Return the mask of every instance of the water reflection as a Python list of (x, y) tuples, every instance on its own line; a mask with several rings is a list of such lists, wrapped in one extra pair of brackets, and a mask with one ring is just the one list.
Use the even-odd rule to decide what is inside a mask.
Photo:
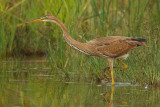
[[(146, 107), (146, 106), (153, 107), (160, 105), (160, 93), (159, 89), (152, 88), (148, 87), (143, 87), (139, 85), (133, 85), (130, 83), (116, 83), (114, 87), (109, 84), (101, 84), (82, 82), (68, 81), (62, 81), (59, 75), (49, 72), (50, 68), (44, 63), (30, 62), (28, 61), (27, 65), (21, 62), (21, 68), (20, 65), (14, 65), (14, 67), (8, 62), (4, 64), (5, 69), (1, 69), (0, 76), (0, 107), (65, 107), (102, 107), (107, 106), (105, 107), (122, 106), (134, 106), (139, 107), (137, 106)], [(7, 67), (13, 68), (9, 70)]]
[(114, 86), (111, 86), (111, 96), (110, 94), (111, 98), (109, 103), (109, 107), (112, 107), (113, 103), (113, 98), (114, 90)]
[(102, 86), (97, 86), (97, 84), (87, 84), (84, 82), (77, 82), (79, 83), (71, 82), (55, 81), (51, 79), (34, 78), (27, 81), (6, 81), (5, 84), (1, 85), (0, 88), (0, 100), (1, 98), (0, 106), (3, 107), (12, 107), (16, 106), (21, 107), (65, 107), (63, 106), (72, 107), (86, 106), (91, 107), (89, 106), (96, 107), (101, 107), (107, 106), (111, 107), (116, 106), (142, 106), (140, 107), (147, 106), (157, 106), (160, 102), (159, 103), (160, 98), (160, 94), (159, 90), (151, 89), (149, 90), (144, 88), (140, 86), (121, 86), (121, 87), (101, 85)]
[[(105, 92), (103, 94), (103, 100), (108, 103), (109, 103), (109, 107), (113, 107), (113, 104), (116, 103), (122, 104), (124, 107), (127, 103), (128, 102), (124, 100), (124, 101), (120, 99), (116, 100), (114, 100), (114, 92), (116, 88), (115, 89), (115, 85), (117, 87), (118, 86), (122, 86), (120, 84), (122, 83), (120, 83), (113, 85), (107, 84), (107, 88)], [(109, 94), (108, 91), (107, 92), (108, 88), (110, 88), (111, 92)], [(126, 87), (128, 84), (127, 82)], [(124, 85), (124, 84), (123, 83), (123, 85)]]

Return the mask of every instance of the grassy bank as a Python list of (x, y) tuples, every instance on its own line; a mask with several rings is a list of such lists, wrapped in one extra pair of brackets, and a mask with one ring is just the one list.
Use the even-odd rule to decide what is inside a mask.
[[(47, 55), (51, 65), (57, 72), (63, 74), (65, 78), (70, 79), (79, 80), (83, 79), (90, 80), (96, 80), (100, 75), (102, 71), (109, 64), (105, 60), (95, 57), (89, 57), (81, 54), (72, 49), (65, 42), (62, 37), (62, 32), (58, 26), (54, 24), (50, 23), (42, 23), (24, 24), (25, 20), (29, 20), (48, 14), (52, 14), (61, 20), (65, 24), (68, 29), (70, 35), (76, 40), (82, 42), (86, 42), (94, 38), (114, 35), (119, 36), (124, 35), (122, 36), (142, 37), (147, 39), (147, 47), (141, 47), (132, 51), (130, 57), (124, 62), (129, 65), (128, 69), (121, 72), (114, 70), (116, 81), (131, 82), (137, 82), (145, 84), (152, 84), (157, 85), (160, 80), (160, 75), (159, 71), (160, 65), (160, 46), (160, 2), (157, 0), (132, 0), (128, 1), (104, 0), (96, 1), (98, 0), (66, 0), (53, 0), (55, 1), (47, 0), (43, 1), (37, 0), (32, 1), (24, 0), (15, 0), (11, 1), (7, 0), (0, 1), (0, 58), (3, 59), (9, 56), (13, 56), (40, 55)], [(115, 66), (122, 66), (120, 65), (115, 62)]]

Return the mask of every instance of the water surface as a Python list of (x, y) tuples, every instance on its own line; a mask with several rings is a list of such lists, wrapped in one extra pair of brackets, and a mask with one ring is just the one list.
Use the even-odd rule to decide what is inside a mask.
[(107, 106), (105, 107), (113, 106), (118, 107), (116, 106), (147, 107), (158, 107), (160, 104), (160, 92), (158, 88), (156, 89), (152, 87), (138, 85), (138, 84), (125, 83), (117, 82), (115, 86), (112, 86), (108, 83), (98, 84), (100, 83), (93, 83), (82, 81), (84, 82), (78, 81), (80, 82), (70, 81), (64, 81), (60, 76), (50, 72), (51, 68), (48, 63), (46, 59), (33, 60), (27, 59), (29, 60), (16, 60), (18, 61), (11, 60), (5, 61), (1, 61), (0, 84), (0, 107), (102, 107)]

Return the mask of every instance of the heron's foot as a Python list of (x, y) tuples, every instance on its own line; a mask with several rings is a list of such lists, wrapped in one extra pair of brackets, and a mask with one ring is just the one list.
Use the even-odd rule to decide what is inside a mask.
[(122, 67), (115, 67), (112, 69), (120, 69), (121, 70), (129, 68), (128, 67), (128, 65), (127, 65), (119, 59), (116, 59), (124, 66)]
[[(123, 71), (123, 70), (128, 68), (128, 65), (127, 65), (119, 59), (116, 59), (124, 66), (120, 67), (113, 67), (113, 69), (117, 69), (118, 70)], [(110, 70), (110, 68), (108, 67), (104, 68), (107, 70)]]
[[(103, 70), (102, 75), (101, 77), (106, 80), (111, 80), (111, 76), (110, 67), (107, 67)], [(124, 71), (122, 70), (127, 68), (127, 66), (123, 67), (113, 67), (113, 69), (117, 69), (121, 71)]]
[[(99, 79), (102, 80), (103, 79), (109, 81), (112, 79), (110, 69), (110, 67), (106, 67), (103, 71)], [(117, 69), (118, 70), (123, 71), (123, 70), (128, 68), (128, 65), (127, 65), (119, 59), (116, 59), (124, 66), (120, 67), (113, 67), (113, 69)], [(112, 80), (113, 81), (112, 85), (113, 83), (114, 85), (114, 80)]]
[(112, 78), (111, 86), (112, 84), (112, 86), (115, 85), (114, 78)]
[(111, 76), (110, 69), (111, 68), (107, 67), (103, 70), (101, 77), (103, 77), (101, 78), (108, 81), (111, 80)]

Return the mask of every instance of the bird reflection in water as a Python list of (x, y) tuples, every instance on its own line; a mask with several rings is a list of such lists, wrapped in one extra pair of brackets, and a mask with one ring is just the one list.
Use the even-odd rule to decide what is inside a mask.
[[(114, 100), (115, 86), (113, 85), (109, 86), (111, 87), (107, 87), (107, 91), (103, 93), (103, 101), (109, 104), (109, 107), (114, 107), (112, 106), (116, 103), (120, 103), (125, 106), (127, 103), (126, 101), (120, 99), (118, 100)], [(108, 89), (111, 89), (111, 91), (108, 91)]]

